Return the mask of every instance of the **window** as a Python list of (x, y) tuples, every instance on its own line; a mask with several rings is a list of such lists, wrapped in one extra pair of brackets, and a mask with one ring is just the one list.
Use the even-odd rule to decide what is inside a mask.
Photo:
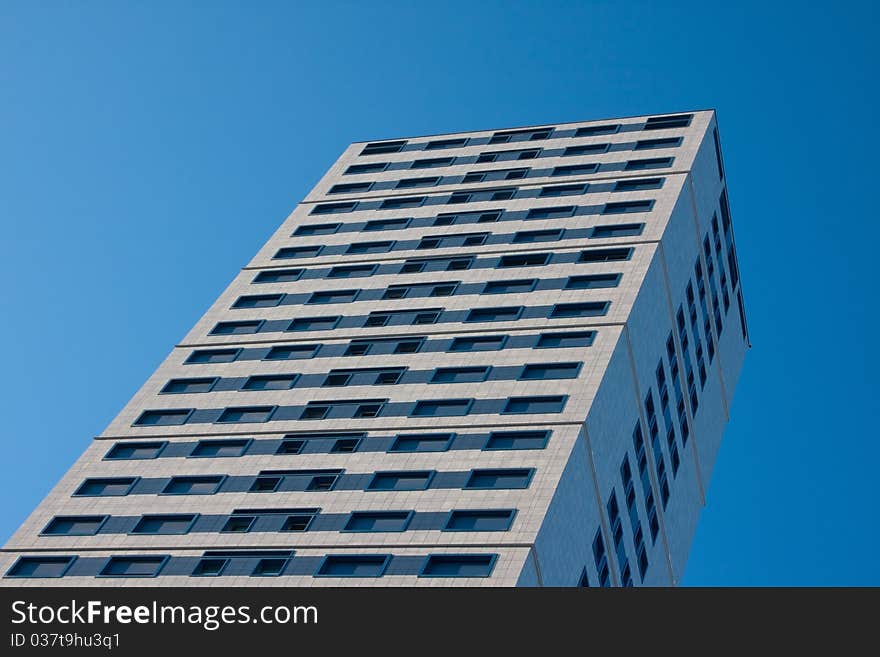
[(595, 332), (591, 331), (580, 331), (576, 332), (545, 333), (540, 335), (535, 348), (555, 348), (586, 347), (591, 346), (595, 337)]
[(672, 138), (664, 138), (640, 140), (636, 143), (634, 150), (643, 150), (665, 148), (671, 148), (678, 147), (682, 141), (682, 137), (674, 137)]
[(575, 206), (560, 206), (556, 207), (537, 208), (529, 210), (526, 216), (526, 220), (546, 219), (550, 219), (570, 217), (575, 212)]
[(514, 235), (512, 241), (513, 244), (526, 243), (531, 243), (553, 241), (557, 241), (562, 239), (564, 230), (560, 229), (550, 229), (546, 230), (520, 231)]
[(252, 281), (255, 284), (289, 282), (295, 281), (299, 279), (304, 271), (303, 269), (280, 269), (260, 272)]
[(168, 515), (144, 515), (136, 524), (132, 531), (133, 534), (155, 534), (168, 535), (185, 534), (189, 532), (196, 519), (196, 514), (170, 514)]
[(413, 515), (411, 511), (365, 511), (359, 512), (355, 511), (351, 513), (343, 531), (352, 532), (401, 532), (406, 530)]
[(113, 556), (107, 560), (99, 573), (98, 577), (154, 577), (158, 575), (169, 558), (167, 555), (156, 555), (154, 556)]
[(392, 209), (416, 207), (421, 206), (427, 197), (421, 196), (419, 197), (391, 198), (383, 200), (380, 206), (381, 209)]
[(528, 487), (534, 471), (530, 469), (518, 468), (520, 469), (478, 469), (472, 470), (465, 486), (468, 489), (523, 489)]
[(556, 304), (550, 314), (550, 318), (565, 318), (582, 317), (601, 316), (606, 315), (609, 302), (583, 302), (581, 303), (570, 303)]
[(372, 343), (355, 341), (349, 344), (343, 355), (346, 356), (359, 356), (366, 355), (372, 347)]
[(184, 424), (192, 413), (192, 409), (168, 409), (166, 410), (149, 410), (142, 413), (134, 423), (135, 426), (172, 426)]
[(463, 147), (467, 144), (468, 140), (467, 138), (453, 138), (449, 139), (445, 139), (435, 140), (427, 143), (424, 150), (432, 150)]
[(430, 383), (464, 383), (481, 382), (485, 380), (488, 375), (490, 368), (489, 366), (474, 366), (470, 367), (447, 367), (435, 369), (432, 377)]
[(622, 180), (615, 183), (614, 192), (628, 191), (633, 191), (655, 189), (662, 187), (664, 178), (646, 178), (644, 179), (632, 179)]
[(473, 262), (473, 258), (455, 258), (449, 260), (446, 269), (448, 271), (455, 271), (466, 270), (470, 268)]
[(191, 574), (193, 576), (220, 576), (229, 562), (229, 559), (225, 558), (201, 558)]
[(683, 114), (681, 115), (673, 115), (657, 117), (652, 117), (648, 119), (643, 129), (648, 130), (676, 128), (689, 126), (693, 114)]
[(566, 379), (577, 378), (581, 368), (582, 363), (550, 363), (546, 364), (529, 364), (524, 366), (519, 376), (519, 380), (539, 380)]
[(395, 153), (401, 151), (405, 144), (407, 143), (406, 140), (395, 140), (397, 141), (392, 141), (369, 143), (364, 147), (360, 154), (361, 155), (370, 155), (388, 153)]
[(330, 409), (330, 404), (317, 402), (309, 402), (301, 414), (299, 420), (319, 420), (324, 419)]
[(434, 474), (434, 471), (393, 471), (391, 472), (376, 472), (367, 487), (367, 490), (402, 491), (426, 490)]
[(326, 223), (322, 224), (316, 224), (300, 226), (293, 233), (294, 236), (303, 236), (324, 235), (336, 233), (341, 225), (340, 223)]
[(581, 127), (576, 130), (574, 137), (594, 136), (595, 135), (612, 134), (618, 132), (620, 125), (618, 124), (605, 124), (607, 125), (589, 126)]
[(485, 284), (481, 294), (497, 294), (520, 293), (528, 293), (534, 290), (537, 283), (537, 279), (517, 279), (519, 280), (490, 281)]
[(572, 146), (566, 148), (562, 155), (563, 156), (578, 156), (594, 154), (601, 154), (607, 152), (609, 145), (608, 143), (603, 143), (599, 144), (592, 144)]
[(348, 290), (331, 290), (314, 292), (306, 302), (308, 304), (320, 304), (349, 303), (355, 301), (360, 291), (359, 289), (352, 289)]
[(625, 170), (629, 171), (636, 170), (643, 170), (670, 167), (672, 165), (674, 158), (670, 157), (665, 157), (663, 158), (652, 158), (635, 160), (631, 160), (626, 163)]
[(353, 415), (354, 418), (370, 418), (377, 417), (380, 413), (384, 403), (370, 403), (368, 404), (364, 404), (358, 405)]
[(402, 354), (415, 353), (419, 351), (424, 342), (424, 338), (418, 338), (420, 339), (400, 340), (395, 346), (393, 353), (398, 354)]
[(332, 453), (352, 453), (356, 452), (361, 443), (361, 438), (343, 438), (335, 441), (330, 451)]
[(526, 254), (522, 254), (502, 256), (499, 261), (498, 266), (500, 268), (525, 267), (530, 266), (541, 266), (546, 265), (550, 257), (550, 253), (530, 253)]
[(279, 455), (296, 454), (300, 454), (308, 441), (301, 439), (289, 438), (284, 438), (275, 453)]
[(284, 570), (289, 560), (289, 557), (266, 557), (260, 559), (257, 563), (251, 575), (261, 577), (276, 576), (280, 576)]
[(630, 201), (606, 203), (601, 214), (617, 214), (639, 212), (645, 212), (650, 211), (653, 206), (653, 200), (641, 200), (637, 201)]
[(168, 394), (199, 393), (208, 392), (212, 389), (219, 379), (216, 377), (207, 377), (208, 378), (173, 379), (167, 382), (160, 392), (160, 394)]
[(467, 322), (483, 322), (506, 321), (513, 321), (518, 319), (523, 311), (522, 307), (517, 306), (515, 307), (482, 308), (472, 309), (465, 320)]
[(489, 144), (506, 143), (513, 141), (532, 141), (548, 139), (555, 128), (524, 129), (503, 131), (494, 133), (488, 142)]
[(583, 184), (577, 184), (575, 185), (560, 185), (542, 188), (539, 194), (539, 197), (558, 197), (584, 194), (587, 186)]
[(224, 478), (222, 475), (200, 475), (196, 476), (175, 476), (171, 478), (162, 491), (162, 495), (185, 495), (214, 494), (219, 490)]
[(278, 250), (273, 257), (273, 259), (291, 259), (302, 258), (317, 257), (324, 248), (320, 245), (314, 246), (292, 247), (284, 247)]
[(335, 328), (341, 318), (338, 316), (327, 316), (325, 317), (318, 317), (298, 318), (293, 320), (288, 326), (286, 331), (310, 331), (331, 330)]
[(439, 434), (401, 434), (397, 436), (388, 451), (391, 452), (431, 452), (448, 451), (455, 434), (444, 433)]
[(516, 511), (509, 509), (505, 510), (455, 510), (451, 512), (442, 531), (509, 531)]
[(310, 214), (315, 215), (342, 213), (350, 212), (354, 210), (357, 205), (356, 200), (351, 202), (329, 203), (316, 205), (313, 209)]
[(471, 198), (471, 194), (463, 192), (457, 192), (452, 194), (449, 198), (447, 202), (449, 204), (454, 204), (465, 203), (469, 202)]
[(528, 431), (501, 431), (491, 432), (483, 449), (488, 451), (497, 450), (511, 450), (544, 449), (549, 439), (551, 431), (541, 430), (530, 430)]
[(620, 279), (620, 274), (593, 274), (587, 275), (570, 276), (566, 282), (564, 289), (568, 290), (573, 289), (577, 290), (584, 289), (603, 288), (616, 287)]
[(396, 189), (413, 188), (417, 187), (434, 186), (440, 182), (440, 177), (421, 177), (419, 178), (408, 178), (399, 180), (396, 185)]
[(477, 163), (491, 163), (500, 160), (504, 161), (517, 160), (524, 160), (535, 159), (540, 154), (540, 149), (529, 149), (525, 150), (514, 150), (492, 151), (481, 153), (476, 160)]
[(424, 577), (490, 577), (497, 558), (497, 554), (464, 555), (440, 554), (438, 555), (430, 555), (423, 566), (419, 576)]
[(489, 200), (493, 201), (504, 200), (508, 200), (514, 197), (517, 189), (504, 189), (502, 190), (494, 190), (490, 192)]
[(595, 173), (599, 167), (598, 163), (584, 163), (584, 164), (560, 166), (554, 168), (550, 176), (560, 176), (581, 175)]
[(113, 459), (124, 460), (152, 459), (158, 457), (167, 444), (164, 440), (160, 442), (122, 442), (114, 444), (107, 453), (104, 458), (109, 460)]
[(374, 382), (374, 385), (394, 385), (398, 383), (404, 372), (404, 368), (400, 368), (400, 369), (384, 371), (378, 373)]
[(582, 251), (577, 262), (584, 263), (593, 263), (602, 262), (621, 261), (628, 260), (632, 254), (632, 248), (615, 248), (611, 249), (593, 249)]
[(410, 415), (418, 417), (429, 416), (429, 417), (452, 416), (460, 416), (467, 415), (473, 402), (471, 399), (453, 399), (449, 400), (435, 400), (417, 401)]
[(402, 218), (398, 219), (392, 219), (372, 220), (367, 222), (362, 230), (366, 232), (403, 229), (407, 227), (412, 219), (409, 218)]
[(559, 395), (556, 396), (513, 397), (508, 400), (504, 408), (503, 413), (508, 414), (530, 414), (553, 413), (560, 413), (564, 409), (567, 397)]
[(641, 234), (645, 224), (619, 224), (617, 225), (603, 225), (594, 227), (590, 236), (592, 238), (611, 238), (620, 237), (637, 236)]
[(258, 332), (262, 326), (263, 320), (254, 320), (252, 321), (236, 321), (220, 322), (211, 330), (210, 335), (230, 335), (253, 334)]
[(331, 269), (327, 276), (329, 278), (349, 278), (371, 276), (377, 268), (377, 265), (373, 264), (365, 264), (367, 265), (336, 266)]
[(358, 183), (349, 183), (335, 184), (329, 189), (328, 194), (351, 193), (368, 192), (372, 186), (373, 182), (360, 182)]
[(231, 407), (224, 409), (216, 423), (259, 423), (268, 421), (274, 412), (276, 408), (275, 406), (247, 406), (245, 407)]
[(432, 225), (435, 226), (445, 226), (454, 225), (457, 215), (451, 214), (453, 215), (439, 215), (434, 221)]
[(94, 516), (55, 516), (45, 527), (40, 534), (44, 535), (85, 536), (97, 534), (109, 516), (103, 515), (96, 515)]
[(229, 517), (224, 525), (221, 529), (221, 533), (246, 533), (250, 531), (253, 525), (256, 520), (256, 516), (252, 515), (238, 515), (236, 514)]
[(414, 169), (419, 169), (439, 167), (448, 166), (452, 165), (454, 161), (454, 157), (442, 157), (440, 158), (427, 158), (413, 161), (409, 168)]
[(508, 336), (501, 335), (499, 336), (487, 336), (458, 338), (454, 338), (448, 350), (449, 352), (455, 352), (493, 351), (502, 349)]
[(391, 555), (327, 555), (314, 575), (320, 577), (382, 577), (391, 559)]
[(318, 509), (304, 509), (287, 516), (282, 525), (280, 531), (285, 532), (302, 532), (307, 531), (319, 511)]
[(198, 350), (191, 353), (185, 362), (188, 364), (198, 364), (221, 363), (231, 362), (235, 361), (242, 349), (234, 348), (229, 349), (220, 349)]
[(62, 578), (75, 560), (76, 556), (63, 556), (39, 557), (21, 556), (7, 572), (5, 577), (30, 578)]
[(309, 344), (306, 345), (277, 346), (270, 348), (264, 357), (265, 360), (289, 360), (310, 358), (314, 357), (321, 345)]
[(244, 454), (251, 441), (250, 439), (206, 439), (198, 442), (189, 455), (191, 457), (238, 457)]
[(72, 496), (123, 496), (128, 495), (138, 479), (134, 477), (117, 477), (115, 478), (90, 478), (85, 480), (77, 489)]
[(344, 173), (344, 175), (355, 175), (367, 173), (371, 173), (384, 171), (389, 164), (378, 162), (376, 163), (361, 164), (349, 166)]
[(283, 478), (282, 476), (267, 476), (263, 475), (255, 478), (248, 492), (260, 493), (265, 492), (275, 492), (280, 485)]
[(367, 242), (353, 243), (349, 245), (346, 251), (347, 254), (357, 254), (380, 253), (388, 252), (393, 248), (394, 242), (392, 241), (375, 241), (371, 242)]
[(432, 324), (436, 323), (439, 318), (439, 312), (428, 312), (426, 313), (417, 313), (411, 324), (415, 325)]

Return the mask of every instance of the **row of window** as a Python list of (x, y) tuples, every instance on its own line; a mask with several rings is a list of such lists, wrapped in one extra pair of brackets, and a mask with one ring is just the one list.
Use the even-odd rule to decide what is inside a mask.
[(372, 473), (348, 474), (342, 469), (326, 469), (263, 470), (257, 475), (184, 475), (167, 478), (115, 477), (86, 478), (73, 493), (73, 497), (117, 497), (132, 494), (187, 495), (213, 495), (221, 492), (252, 493), (291, 492), (343, 490), (381, 491), (420, 491), (429, 489), (503, 490), (528, 488), (534, 473), (534, 468), (475, 469), (463, 472), (438, 472), (431, 470), (384, 471)]
[[(671, 148), (675, 148), (681, 145), (683, 137), (664, 137), (662, 138), (643, 139), (632, 142), (620, 142), (612, 144), (608, 142), (587, 144), (547, 149), (529, 147), (523, 148), (485, 151), (476, 155), (437, 157), (425, 158), (407, 161), (389, 162), (376, 162), (350, 165), (342, 175), (359, 175), (398, 170), (422, 170), (470, 164), (480, 164), (500, 162), (517, 162), (537, 159), (605, 154), (609, 152), (636, 151)], [(393, 183), (400, 189), (400, 182)]]
[(576, 275), (563, 278), (498, 280), (485, 282), (465, 282), (448, 280), (407, 284), (392, 284), (385, 288), (360, 288), (325, 290), (308, 293), (279, 293), (239, 296), (230, 309), (247, 309), (275, 307), (285, 305), (319, 305), (349, 303), (357, 301), (372, 301), (478, 295), (509, 294), (521, 294), (539, 291), (562, 290), (577, 290), (618, 287), (621, 273), (596, 274)]
[(262, 533), (323, 531), (364, 533), (403, 532), (409, 530), (436, 530), (448, 532), (474, 531), (478, 532), (509, 531), (516, 514), (516, 509), (472, 509), (432, 512), (409, 510), (358, 511), (347, 513), (322, 513), (320, 508), (271, 508), (267, 509), (237, 509), (227, 515), (206, 515), (195, 513), (147, 514), (137, 517), (100, 515), (56, 516), (42, 529), (41, 536), (91, 536), (100, 534), (159, 535), (183, 535), (191, 533)]
[[(412, 177), (386, 181), (337, 183), (329, 189), (328, 194), (358, 194), (386, 190), (404, 190), (451, 185), (460, 185), (540, 178), (585, 175), (599, 173), (645, 171), (672, 167), (675, 158), (670, 156), (664, 157), (644, 158), (613, 162), (597, 162), (562, 165), (546, 168), (519, 167), (506, 169), (495, 169), (470, 172), (462, 175), (430, 176)], [(572, 147), (573, 152), (559, 154), (581, 155), (585, 147)], [(534, 159), (537, 155), (537, 151), (526, 151), (527, 157), (518, 159)], [(444, 162), (435, 160), (438, 166), (448, 166)], [(492, 160), (482, 160), (487, 163)]]
[(367, 143), (360, 153), (361, 156), (420, 150), (440, 150), (487, 144), (492, 145), (497, 144), (540, 141), (550, 139), (589, 137), (627, 132), (675, 129), (689, 127), (694, 114), (678, 114), (672, 115), (650, 117), (643, 123), (610, 123), (589, 126), (560, 128), (552, 127), (530, 128), (498, 131), (487, 137), (463, 137), (441, 138), (428, 141), (411, 143), (407, 140), (395, 140)]
[(186, 424), (212, 423), (223, 424), (258, 423), (278, 421), (339, 419), (366, 419), (380, 417), (445, 417), (487, 414), (533, 414), (560, 413), (564, 410), (567, 399), (567, 395), (547, 395), (514, 397), (503, 399), (439, 399), (399, 402), (391, 402), (386, 399), (371, 399), (312, 401), (305, 405), (287, 406), (237, 406), (220, 409), (174, 409), (146, 410), (134, 421), (133, 426), (174, 426)]
[(185, 361), (188, 365), (228, 363), (238, 361), (263, 360), (273, 361), (348, 356), (386, 355), (422, 353), (462, 353), (511, 349), (580, 348), (589, 347), (595, 339), (596, 331), (565, 331), (541, 333), (483, 335), (476, 336), (428, 338), (424, 336), (416, 336), (400, 338), (376, 338), (354, 339), (347, 343), (316, 343), (272, 346), (265, 347), (197, 349), (191, 352)]
[(252, 576), (256, 577), (279, 576), (349, 577), (381, 577), (385, 575), (415, 575), (423, 577), (490, 577), (498, 555), (492, 553), (470, 554), (432, 554), (425, 556), (408, 556), (385, 554), (356, 555), (334, 554), (318, 557), (295, 557), (292, 550), (238, 550), (234, 551), (206, 551), (201, 558), (151, 555), (99, 557), (57, 556), (21, 556), (5, 574), (6, 578), (58, 578), (68, 576), (147, 578), (165, 575), (204, 577), (217, 576)]
[(507, 430), (475, 433), (404, 433), (393, 435), (368, 436), (367, 432), (319, 432), (288, 434), (279, 439), (230, 438), (204, 439), (194, 442), (144, 441), (116, 442), (106, 453), (104, 460), (145, 460), (163, 457), (208, 458), (240, 457), (246, 455), (288, 455), (367, 452), (406, 453), (441, 452), (452, 450), (480, 450), (487, 451), (544, 449), (550, 438), (552, 430)]

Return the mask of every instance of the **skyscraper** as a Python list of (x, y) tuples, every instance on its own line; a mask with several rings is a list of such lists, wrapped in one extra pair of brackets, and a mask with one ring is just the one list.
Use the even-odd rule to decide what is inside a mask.
[(562, 586), (667, 585), (679, 583), (727, 419), (748, 339), (715, 112), (697, 112), (412, 138), (352, 144), (8, 542), (0, 555), (1, 583), (40, 585), (152, 584), (161, 585), (369, 585)]

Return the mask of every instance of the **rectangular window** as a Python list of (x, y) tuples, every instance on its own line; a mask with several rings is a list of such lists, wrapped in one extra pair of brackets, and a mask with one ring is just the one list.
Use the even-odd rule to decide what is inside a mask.
[(185, 534), (189, 532), (196, 519), (196, 515), (192, 514), (170, 514), (166, 515), (143, 515), (132, 530), (132, 534), (176, 535)]
[(453, 399), (449, 400), (435, 400), (417, 401), (410, 415), (417, 417), (436, 417), (459, 416), (467, 415), (473, 402), (473, 399)]
[(491, 432), (487, 441), (483, 449), (487, 451), (500, 450), (513, 450), (544, 449), (548, 441), (551, 432), (547, 430), (531, 430), (527, 431), (499, 431)]
[(323, 304), (346, 303), (354, 302), (360, 291), (359, 289), (352, 289), (348, 290), (331, 290), (314, 292), (306, 302), (308, 304)]
[(168, 443), (164, 441), (159, 442), (120, 442), (113, 445), (104, 458), (108, 460), (136, 460), (157, 458)]
[(270, 348), (264, 357), (264, 360), (285, 360), (306, 359), (314, 357), (321, 345), (310, 344), (304, 345), (277, 346)]
[(212, 458), (227, 457), (239, 457), (244, 454), (252, 440), (247, 439), (210, 439), (200, 440), (191, 451), (189, 457), (208, 457)]
[(236, 321), (218, 322), (210, 332), (210, 335), (232, 335), (253, 334), (257, 333), (263, 324), (263, 320), (255, 320), (251, 321)]
[(229, 558), (201, 558), (191, 574), (193, 576), (220, 576), (229, 562)]
[(357, 205), (356, 200), (351, 202), (329, 203), (316, 205), (310, 214), (315, 215), (333, 214), (340, 213), (345, 213), (353, 211)]
[(668, 167), (672, 165), (674, 158), (670, 157), (666, 157), (662, 158), (651, 158), (635, 160), (631, 160), (626, 163), (625, 170), (627, 171), (655, 169)]
[(361, 443), (362, 439), (360, 438), (342, 438), (337, 440), (336, 440), (330, 450), (330, 453), (352, 453), (356, 452)]
[(352, 532), (401, 532), (406, 530), (413, 513), (409, 511), (356, 511), (351, 513), (343, 531)]
[(347, 183), (335, 184), (328, 190), (327, 194), (354, 193), (368, 192), (372, 186), (373, 182), (359, 182), (357, 183)]
[(442, 531), (508, 531), (512, 523), (515, 513), (513, 509), (497, 510), (485, 510), (452, 510)]
[(434, 474), (434, 471), (399, 471), (395, 472), (376, 472), (368, 485), (366, 490), (399, 491), (426, 490)]
[(653, 200), (639, 200), (635, 201), (629, 201), (606, 203), (601, 214), (617, 214), (641, 212), (646, 212), (651, 210), (653, 206)]
[(519, 376), (519, 380), (544, 380), (577, 378), (581, 368), (582, 363), (548, 363), (546, 364), (529, 364), (524, 366)]
[(531, 253), (527, 254), (522, 254), (502, 256), (499, 261), (498, 266), (500, 268), (525, 267), (530, 266), (541, 266), (546, 265), (550, 257), (550, 253)]
[(664, 179), (662, 178), (645, 178), (643, 179), (632, 179), (622, 180), (615, 183), (614, 192), (634, 191), (656, 189), (662, 187)]
[(275, 492), (278, 488), (283, 480), (283, 476), (257, 476), (254, 480), (248, 492), (261, 493)]
[(380, 209), (393, 209), (419, 207), (423, 204), (426, 199), (423, 195), (419, 197), (391, 198), (383, 200), (380, 206)]
[(100, 529), (109, 516), (103, 515), (96, 515), (94, 516), (55, 516), (45, 527), (40, 534), (44, 535), (85, 536), (97, 534)]
[(286, 331), (310, 331), (333, 330), (341, 319), (339, 316), (329, 316), (325, 317), (320, 317), (298, 318), (293, 320), (286, 329)]
[(273, 259), (287, 259), (306, 258), (317, 257), (324, 247), (320, 245), (314, 246), (292, 247), (284, 247), (278, 250), (273, 257)]
[(256, 516), (252, 515), (240, 515), (236, 514), (229, 517), (224, 525), (221, 529), (221, 533), (246, 533), (250, 531), (256, 520)]
[(564, 289), (571, 290), (618, 287), (621, 274), (614, 274), (598, 274), (570, 276), (566, 282)]
[(403, 189), (420, 187), (433, 186), (437, 185), (440, 181), (440, 177), (432, 176), (430, 177), (408, 178), (399, 180), (394, 188), (399, 189)]
[(73, 494), (73, 496), (123, 496), (128, 495), (138, 479), (134, 477), (117, 477), (115, 478), (88, 478), (81, 484)]
[(443, 433), (440, 434), (401, 434), (396, 437), (392, 445), (388, 450), (390, 452), (433, 452), (448, 451), (455, 434)]
[(528, 293), (534, 290), (537, 283), (537, 279), (518, 279), (516, 280), (494, 281), (487, 282), (484, 286), (480, 294), (499, 294), (522, 293)]
[(546, 187), (542, 188), (539, 194), (539, 197), (561, 197), (565, 196), (582, 195), (585, 191), (588, 185), (580, 184), (573, 185), (561, 185)]
[(224, 409), (216, 423), (259, 423), (266, 422), (270, 419), (276, 408), (275, 406), (248, 406), (246, 407), (231, 407)]
[(534, 469), (517, 468), (519, 469), (473, 469), (465, 486), (468, 489), (523, 489), (527, 488), (534, 473)]
[(673, 115), (656, 117), (652, 117), (648, 119), (643, 129), (648, 130), (676, 128), (685, 127), (689, 126), (693, 115), (691, 114), (683, 114), (679, 115)]
[(421, 169), (439, 167), (443, 167), (452, 165), (454, 161), (454, 157), (442, 157), (440, 158), (427, 158), (413, 161), (410, 166), (411, 169)]
[(330, 408), (330, 404), (315, 402), (309, 402), (301, 414), (299, 420), (322, 420), (329, 412)]
[(7, 572), (5, 577), (12, 578), (62, 578), (75, 560), (76, 556), (65, 556), (39, 557), (21, 556)]
[(574, 137), (580, 137), (600, 135), (617, 133), (620, 127), (620, 124), (605, 124), (607, 125), (589, 126), (581, 127), (576, 130)]
[(193, 409), (168, 409), (164, 410), (152, 410), (144, 411), (133, 424), (136, 426), (172, 426), (181, 425), (185, 423), (191, 414)]
[(167, 382), (160, 392), (160, 394), (177, 394), (210, 392), (219, 379), (216, 377), (207, 377), (205, 378), (173, 379)]
[(609, 302), (584, 302), (580, 303), (570, 303), (556, 304), (550, 314), (550, 318), (568, 318), (581, 317), (604, 316), (607, 312)]
[(364, 265), (338, 266), (332, 267), (326, 278), (350, 278), (372, 276), (378, 266), (374, 264), (366, 264)]
[(388, 165), (388, 163), (377, 162), (377, 163), (360, 164), (349, 166), (344, 173), (344, 175), (355, 175), (380, 172), (384, 171)]
[(440, 554), (438, 555), (430, 555), (426, 561), (419, 576), (424, 577), (490, 577), (497, 558), (497, 554), (463, 555)]
[(490, 366), (473, 366), (469, 367), (447, 367), (435, 369), (432, 377), (430, 383), (468, 383), (485, 381), (490, 369)]
[(232, 305), (232, 309), (247, 309), (273, 307), (278, 306), (285, 296), (284, 294), (267, 294), (263, 295), (253, 295), (241, 296)]
[(514, 236), (512, 240), (513, 244), (526, 243), (531, 243), (557, 241), (563, 238), (564, 229), (550, 229), (546, 230), (518, 231)]
[(395, 153), (401, 151), (407, 142), (406, 140), (397, 140), (395, 141), (391, 141), (368, 143), (363, 149), (360, 154), (361, 156), (365, 155), (369, 155), (389, 153)]
[(405, 229), (411, 221), (411, 218), (402, 218), (398, 219), (392, 219), (372, 220), (367, 222), (361, 231), (368, 232)]
[(367, 242), (353, 243), (349, 245), (346, 251), (347, 254), (361, 254), (382, 253), (390, 251), (394, 245), (394, 241), (374, 241), (372, 242)]
[(280, 531), (285, 532), (302, 532), (307, 531), (318, 513), (318, 509), (302, 509), (297, 512), (287, 516), (282, 525)]
[(509, 130), (494, 133), (488, 142), (489, 144), (506, 143), (513, 141), (532, 141), (548, 139), (555, 128), (548, 128)]
[(234, 348), (220, 349), (198, 350), (191, 353), (185, 362), (188, 364), (201, 364), (224, 363), (235, 361), (242, 349)]
[(595, 239), (604, 238), (610, 238), (636, 236), (641, 235), (645, 224), (633, 224), (603, 225), (597, 226), (593, 228), (590, 237)]
[(560, 206), (556, 207), (538, 208), (529, 210), (526, 216), (526, 220), (549, 219), (570, 217), (575, 212), (575, 206)]
[(176, 476), (171, 478), (162, 491), (162, 495), (207, 495), (214, 494), (219, 490), (224, 478), (222, 475), (201, 475), (197, 476)]
[(485, 322), (508, 321), (514, 321), (518, 319), (522, 312), (523, 308), (519, 306), (514, 307), (482, 308), (472, 309), (465, 320), (467, 322)]
[(259, 560), (251, 574), (253, 576), (261, 577), (280, 576), (289, 562), (289, 558), (281, 557), (266, 557)]
[(293, 455), (300, 454), (304, 448), (307, 442), (306, 440), (289, 438), (284, 438), (276, 451), (276, 454), (281, 455)]
[(576, 332), (545, 333), (540, 335), (535, 348), (558, 348), (587, 347), (591, 346), (595, 337), (595, 332), (591, 331), (580, 331)]
[(99, 577), (154, 577), (158, 575), (169, 558), (167, 555), (156, 555), (154, 556), (113, 556), (108, 559), (99, 573)]
[(304, 271), (304, 269), (279, 269), (259, 272), (252, 282), (256, 284), (271, 283), (290, 282), (298, 280)]
[(682, 141), (682, 137), (672, 137), (670, 138), (663, 138), (640, 140), (636, 143), (634, 150), (643, 150), (678, 147)]
[(498, 336), (487, 336), (458, 338), (454, 338), (448, 350), (451, 352), (462, 352), (491, 351), (503, 349), (507, 336), (502, 335)]
[(607, 152), (609, 145), (608, 143), (603, 143), (599, 144), (590, 144), (567, 147), (561, 156), (578, 156), (596, 154), (601, 154)]
[(505, 414), (529, 414), (558, 413), (562, 412), (565, 406), (566, 400), (565, 396), (558, 395), (556, 396), (511, 397), (507, 402), (502, 412)]
[(468, 138), (450, 138), (448, 139), (443, 139), (430, 141), (425, 146), (425, 150), (433, 150), (464, 147), (468, 143)]
[(582, 251), (577, 262), (584, 263), (588, 263), (607, 262), (628, 260), (632, 254), (632, 248), (614, 248), (610, 249), (593, 249)]
[(316, 577), (382, 577), (391, 559), (391, 555), (327, 555), (315, 573)]
[(584, 163), (584, 164), (560, 166), (554, 168), (550, 176), (560, 176), (583, 175), (595, 173), (599, 167), (598, 163)]
[(308, 236), (332, 234), (336, 233), (341, 225), (340, 223), (326, 223), (322, 224), (315, 224), (300, 226), (293, 233), (294, 236)]

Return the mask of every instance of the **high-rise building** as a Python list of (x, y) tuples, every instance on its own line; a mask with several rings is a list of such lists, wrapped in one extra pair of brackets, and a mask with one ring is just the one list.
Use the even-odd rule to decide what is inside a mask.
[(353, 143), (20, 528), (0, 554), (4, 584), (313, 585), (617, 586), (679, 583), (725, 427), (748, 339), (715, 112), (699, 112)]

